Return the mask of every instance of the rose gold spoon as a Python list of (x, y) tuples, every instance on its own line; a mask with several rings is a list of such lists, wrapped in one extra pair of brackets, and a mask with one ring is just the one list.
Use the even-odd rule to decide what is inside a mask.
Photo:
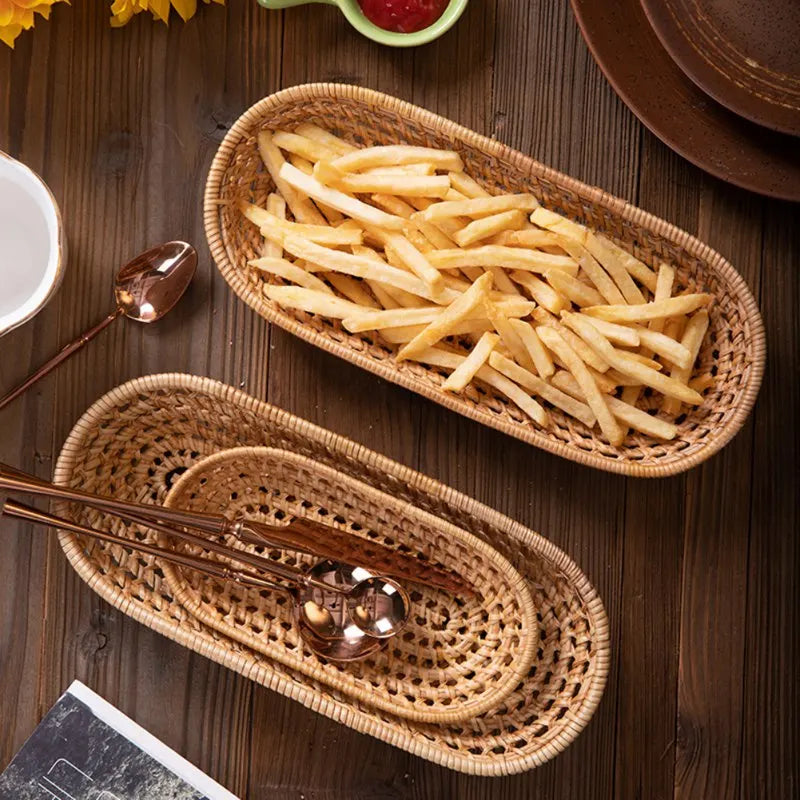
[(172, 241), (157, 246), (142, 253), (121, 268), (115, 282), (116, 310), (66, 346), (19, 385), (0, 399), (0, 411), (56, 367), (66, 360), (122, 315), (139, 322), (150, 323), (159, 320), (173, 308), (185, 292), (195, 273), (197, 264), (197, 253), (190, 244), (180, 241)]
[[(278, 591), (289, 595), (293, 602), (293, 614), (301, 636), (313, 652), (332, 661), (352, 661), (364, 658), (382, 648), (388, 640), (403, 628), (408, 619), (410, 608), (408, 595), (399, 585), (388, 579), (372, 575), (365, 570), (324, 560), (314, 565), (309, 572), (273, 562), (259, 566), (288, 581), (291, 586), (271, 580), (255, 572), (193, 554), (183, 553), (79, 524), (35, 508), (8, 500), (0, 507), (0, 513), (5, 516), (75, 533), (149, 554), (186, 568), (252, 588)], [(238, 560), (243, 554), (228, 551), (228, 556)]]

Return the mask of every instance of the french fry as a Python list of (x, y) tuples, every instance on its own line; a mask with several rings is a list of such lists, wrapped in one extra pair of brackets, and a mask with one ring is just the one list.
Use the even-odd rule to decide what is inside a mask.
[[(688, 364), (684, 366), (673, 366), (670, 375), (671, 379), (684, 383), (688, 383), (694, 363), (697, 358), (702, 343), (709, 325), (709, 314), (702, 309), (689, 318), (680, 343), (689, 352)], [(662, 404), (662, 410), (670, 414), (677, 414), (680, 409), (680, 404), (675, 397), (667, 397)]]
[(449, 170), (458, 172), (463, 170), (463, 163), (460, 156), (455, 152), (431, 148), (401, 145), (389, 145), (364, 148), (340, 157), (331, 162), (331, 166), (343, 173), (362, 171), (369, 168), (420, 163), (432, 163), (436, 169)]
[(419, 250), (404, 236), (398, 233), (381, 231), (368, 225), (369, 232), (383, 244), (388, 256), (392, 252), (401, 264), (420, 278), (429, 286), (431, 291), (438, 292), (444, 285), (444, 280), (439, 271), (433, 267), (426, 256)]
[(509, 318), (488, 298), (485, 304), (486, 315), (499, 334), (503, 342), (517, 362), (531, 372), (536, 369), (532, 358), (520, 336), (511, 324)]
[(329, 294), (333, 294), (330, 288), (321, 280), (311, 273), (282, 258), (270, 257), (264, 257), (248, 261), (249, 265), (263, 272), (275, 275), (300, 286)]
[[(675, 270), (667, 264), (662, 263), (659, 268), (653, 300), (657, 302), (670, 298), (672, 294), (672, 289), (674, 282)], [(652, 330), (659, 333), (663, 332), (664, 318), (650, 320), (648, 327)]]
[(294, 153), (289, 153), (288, 161), (306, 174), (309, 175), (313, 174), (313, 163), (302, 157)]
[(617, 350), (586, 320), (574, 313), (568, 316), (569, 324), (596, 353), (620, 372), (638, 380), (644, 385), (649, 386), (669, 397), (673, 397), (692, 406), (702, 404), (702, 396), (687, 387), (685, 382), (666, 376), (639, 362), (629, 354)]
[[(665, 335), (654, 330), (639, 327), (632, 329), (637, 331), (642, 345), (651, 351), (665, 358), (676, 366), (683, 368), (691, 368), (693, 361), (690, 351), (684, 345)], [(598, 321), (593, 318), (593, 322)]]
[(599, 305), (582, 309), (585, 313), (610, 322), (634, 323), (692, 313), (698, 309), (711, 303), (712, 298), (709, 294), (694, 293), (673, 297), (665, 300), (635, 305)]
[[(671, 296), (674, 279), (674, 270), (669, 265), (662, 263), (657, 276), (653, 300), (657, 302), (667, 299)], [(636, 385), (624, 387), (621, 397), (622, 401), (635, 406), (641, 393), (641, 386)], [(648, 328), (655, 333), (662, 333), (664, 329), (665, 318), (652, 320), (648, 324)], [(650, 355), (651, 351), (644, 347), (642, 352), (646, 355)], [(675, 337), (669, 336), (671, 340), (675, 341)], [(591, 316), (586, 319), (596, 319)]]
[(663, 365), (647, 356), (637, 352), (619, 351), (623, 356), (656, 371), (660, 371), (663, 369)]
[(455, 242), (461, 247), (467, 247), (477, 242), (488, 238), (504, 230), (517, 230), (525, 223), (525, 214), (519, 210), (511, 210), (480, 218), (470, 223), (454, 235)]
[(570, 256), (574, 258), (602, 297), (605, 303), (612, 304), (625, 304), (626, 301), (622, 293), (608, 274), (599, 263), (588, 251), (584, 246), (568, 237), (560, 236), (558, 243)]
[(314, 125), (310, 123), (302, 123), (296, 127), (296, 133), (319, 142), (332, 150), (337, 151), (341, 155), (357, 150), (358, 148), (337, 137), (326, 130)]
[(497, 288), (504, 293), (515, 295), (521, 295), (521, 294), (503, 269), (497, 266), (490, 266), (485, 269), (492, 274), (494, 279), (494, 283)]
[(435, 249), (428, 240), (418, 229), (414, 228), (408, 227), (405, 232), (406, 239), (414, 245), (414, 247), (423, 254), (430, 252)]
[(542, 343), (533, 325), (524, 320), (511, 318), (508, 322), (522, 342), (532, 361), (539, 376), (545, 379), (554, 373), (555, 369), (551, 357)]
[(591, 428), (596, 421), (595, 415), (587, 405), (576, 400), (504, 356), (496, 352), (492, 352), (489, 360), (490, 366), (511, 380), (582, 422)]
[(537, 323), (555, 329), (566, 342), (588, 366), (600, 373), (606, 372), (610, 365), (603, 359), (576, 334), (561, 322), (541, 308), (536, 308), (532, 314)]
[(531, 221), (538, 226), (559, 234), (566, 236), (580, 244), (584, 244), (587, 233), (587, 228), (547, 209), (540, 207), (533, 211), (530, 217)]
[(549, 269), (544, 274), (545, 278), (556, 291), (580, 307), (593, 306), (599, 305), (598, 300), (602, 303), (603, 298), (595, 289), (572, 276), (558, 269)]
[(410, 273), (369, 257), (359, 256), (323, 247), (295, 234), (285, 233), (276, 230), (267, 232), (269, 236), (280, 242), (285, 250), (294, 256), (330, 269), (357, 277), (375, 280), (434, 301), (434, 294), (423, 280)]
[(367, 285), (368, 285), (383, 309), (395, 309), (400, 307), (401, 305), (391, 294), (381, 282), (373, 280), (366, 280)]
[[(484, 366), (477, 371), (476, 378), (491, 386), (504, 394), (536, 422), (543, 427), (547, 427), (550, 422), (549, 416), (542, 406), (532, 398), (516, 384), (490, 367)], [(433, 365), (451, 369), (457, 368), (463, 360), (463, 356), (445, 351), (439, 348), (429, 348), (418, 355), (415, 360)]]
[(587, 404), (594, 414), (602, 431), (612, 445), (617, 446), (622, 444), (624, 435), (609, 409), (604, 396), (598, 388), (584, 362), (560, 335), (558, 331), (553, 328), (545, 326), (540, 326), (537, 331), (543, 343), (561, 359), (577, 382), (585, 398)]
[(364, 173), (352, 174), (348, 173), (332, 183), (339, 190), (351, 193), (377, 193), (399, 195), (406, 197), (414, 196), (443, 198), (449, 189), (449, 178), (445, 176), (390, 175), (373, 173)]
[[(415, 308), (428, 306), (425, 300), (418, 296), (387, 284), (381, 283), (382, 290), (391, 297), (396, 302), (396, 307), (411, 308)], [(369, 258), (381, 264), (385, 263), (377, 252), (366, 246), (352, 246), (351, 250), (353, 254)]]
[(280, 130), (273, 133), (273, 141), (276, 146), (288, 152), (293, 153), (310, 162), (315, 162), (319, 160), (326, 160), (337, 157), (336, 151), (321, 143), (298, 134)]
[(403, 200), (393, 195), (375, 193), (371, 197), (372, 202), (379, 207), (391, 214), (402, 217), (405, 219), (409, 219), (415, 211), (413, 207)]
[(450, 171), (449, 176), (452, 188), (468, 198), (487, 197), (491, 195), (472, 178), (464, 172), (460, 172)]
[(656, 292), (657, 276), (649, 267), (642, 262), (607, 238), (599, 234), (595, 234), (595, 237), (606, 250), (615, 256), (618, 261), (629, 274), (637, 280), (651, 292)]
[[(400, 308), (382, 311), (373, 311), (366, 309), (360, 309), (351, 317), (344, 320), (344, 326), (352, 332), (357, 332), (422, 324), (427, 325), (439, 319), (447, 307), (437, 306), (427, 306), (416, 308)], [(529, 313), (531, 309), (531, 304), (515, 304), (508, 300), (497, 304), (506, 316), (523, 316)], [(486, 319), (483, 308), (477, 307), (474, 312), (469, 314), (465, 319)]]
[(431, 264), (440, 269), (498, 266), (509, 269), (525, 270), (543, 273), (549, 270), (561, 270), (576, 275), (578, 267), (576, 262), (568, 256), (553, 255), (537, 251), (491, 245), (483, 245), (467, 249), (453, 249), (436, 251), (431, 254)]
[(512, 210), (529, 211), (537, 207), (538, 203), (533, 195), (525, 194), (518, 194), (514, 195), (503, 195), (492, 197), (482, 197), (460, 200), (448, 200), (428, 206), (424, 211), (420, 212), (420, 218), (430, 222), (434, 222), (455, 217), (485, 217)]
[[(284, 162), (280, 169), (279, 177), (289, 187), (300, 191), (312, 198), (364, 223), (380, 226), (392, 230), (402, 230), (406, 221), (401, 217), (385, 213), (357, 199), (329, 187), (323, 186), (312, 176), (306, 175), (288, 162)], [(287, 196), (287, 204), (291, 205)], [(320, 217), (323, 225), (325, 220)], [(281, 193), (285, 195), (282, 189)]]
[[(609, 409), (616, 418), (630, 427), (643, 433), (660, 439), (669, 440), (674, 438), (677, 434), (677, 426), (659, 418), (651, 415), (623, 401), (613, 397), (605, 397)], [(584, 396), (579, 386), (572, 375), (562, 371), (553, 377), (553, 382), (566, 392), (574, 397), (580, 398)]]
[(644, 304), (645, 299), (639, 287), (635, 284), (620, 258), (619, 253), (625, 253), (618, 248), (612, 248), (609, 240), (597, 236), (592, 233), (588, 233), (585, 244), (587, 249), (603, 266), (619, 288), (627, 303), (632, 304)]
[(330, 271), (325, 276), (326, 280), (342, 295), (353, 302), (364, 307), (376, 309), (380, 307), (376, 301), (364, 288), (357, 279), (341, 273)]
[(435, 174), (435, 165), (428, 163), (416, 163), (414, 164), (385, 166), (381, 166), (365, 169), (362, 174), (385, 175), (403, 175), (430, 176)]
[(364, 236), (360, 230), (320, 225), (312, 225), (291, 222), (274, 215), (268, 211), (257, 206), (250, 204), (242, 208), (245, 217), (261, 228), (270, 228), (299, 235), (315, 243), (329, 246), (356, 245), (361, 244)]
[(586, 319), (601, 333), (612, 342), (627, 347), (637, 347), (642, 343), (637, 329), (614, 323), (607, 322), (598, 318), (586, 316)]
[(492, 285), (492, 275), (486, 274), (480, 278), (465, 292), (444, 309), (442, 313), (411, 341), (402, 348), (397, 355), (398, 362), (410, 358), (433, 346), (448, 334), (448, 330), (465, 319), (469, 319), (472, 312), (484, 302)]
[(326, 220), (303, 193), (299, 191), (282, 177), (281, 170), (288, 165), (279, 149), (272, 140), (272, 134), (268, 131), (262, 131), (258, 134), (257, 141), (260, 155), (278, 191), (284, 199), (292, 214), (298, 222), (324, 225)]
[(531, 229), (511, 231), (506, 234), (502, 243), (507, 246), (520, 247), (525, 247), (533, 249), (538, 249), (544, 247), (558, 246), (559, 242), (558, 238), (555, 234), (537, 229), (531, 227)]
[(441, 229), (430, 223), (424, 222), (417, 222), (417, 228), (426, 239), (430, 242), (434, 249), (451, 249), (454, 243), (452, 239), (444, 233)]
[[(382, 328), (377, 332), (387, 341), (394, 344), (404, 344), (410, 341), (424, 329), (426, 325), (411, 325), (386, 328)], [(485, 320), (467, 320), (451, 329), (450, 337), (467, 336), (478, 337), (484, 333), (489, 332), (494, 333), (491, 324)]]
[(285, 308), (291, 308), (336, 319), (342, 319), (360, 310), (361, 306), (328, 293), (302, 287), (265, 284), (262, 288), (263, 294)]
[(511, 278), (517, 283), (527, 290), (531, 297), (541, 306), (552, 313), (558, 314), (569, 305), (567, 300), (548, 284), (529, 272), (516, 270), (511, 272)]
[[(614, 371), (610, 369), (605, 373), (601, 373), (588, 366), (587, 368), (597, 387), (603, 394), (613, 394), (617, 389), (620, 384), (610, 377)], [(561, 372), (569, 373), (567, 366), (557, 355), (553, 354), (553, 361), (560, 369), (549, 379), (552, 384), (557, 385), (554, 380)]]
[(488, 359), (498, 342), (500, 337), (493, 333), (488, 332), (483, 334), (469, 354), (449, 376), (442, 387), (446, 391), (458, 392), (462, 391)]
[[(267, 211), (281, 220), (285, 219), (286, 213), (286, 203), (283, 197), (276, 193), (270, 193), (267, 199)], [(265, 239), (262, 246), (261, 253), (262, 257), (267, 257), (282, 258), (283, 252), (281, 246), (276, 243), (269, 240)]]

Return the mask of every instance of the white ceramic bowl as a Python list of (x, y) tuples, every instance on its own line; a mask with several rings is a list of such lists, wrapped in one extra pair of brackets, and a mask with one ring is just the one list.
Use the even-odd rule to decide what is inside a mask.
[(0, 152), (0, 336), (30, 319), (43, 308), (57, 288), (63, 275), (65, 256), (65, 247), (60, 213), (55, 200), (45, 183), (32, 170), (4, 153)]

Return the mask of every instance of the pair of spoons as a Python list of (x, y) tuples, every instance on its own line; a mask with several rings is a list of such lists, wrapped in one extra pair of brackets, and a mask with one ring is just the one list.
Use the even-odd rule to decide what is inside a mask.
[[(293, 617), (303, 640), (314, 653), (329, 660), (345, 662), (363, 659), (376, 652), (407, 623), (410, 608), (408, 595), (402, 587), (391, 579), (373, 575), (367, 569), (323, 559), (306, 571), (243, 551), (229, 549), (218, 543), (182, 530), (172, 529), (147, 520), (140, 523), (161, 532), (165, 532), (255, 568), (241, 569), (213, 559), (185, 553), (89, 527), (7, 499), (2, 508), (2, 515), (86, 536), (155, 556), (178, 566), (258, 590), (278, 591), (288, 595), (293, 602)], [(286, 581), (282, 583), (258, 573), (271, 574)], [(137, 521), (131, 516), (127, 521)]]

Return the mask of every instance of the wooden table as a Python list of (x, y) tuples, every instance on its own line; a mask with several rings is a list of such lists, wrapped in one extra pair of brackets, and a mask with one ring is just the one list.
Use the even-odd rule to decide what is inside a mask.
[[(151, 330), (123, 321), (0, 416), (0, 459), (47, 476), (75, 418), (102, 393), (133, 376), (180, 370), (222, 379), (450, 484), (547, 535), (577, 560), (603, 596), (611, 621), (613, 662), (605, 697), (588, 728), (564, 754), (534, 772), (505, 779), (470, 778), (445, 770), (327, 720), (176, 645), (111, 609), (73, 574), (55, 541), (41, 532), (4, 523), (0, 581), (0, 769), (71, 680), (79, 678), (243, 798), (666, 798), (787, 798), (798, 792), (798, 451), (800, 447), (800, 206), (771, 201), (721, 183), (676, 156), (644, 129), (614, 94), (590, 57), (565, 0), (475, 0), (455, 30), (435, 44), (409, 52), (378, 47), (355, 34), (333, 9), (315, 7), (268, 13), (250, 0), (230, 0), (228, 8), (203, 6), (194, 20), (165, 27), (142, 15), (121, 31), (109, 29), (107, 5), (98, 1), (59, 6), (11, 51), (0, 47), (0, 146), (44, 175), (63, 209), (70, 249), (68, 273), (58, 296), (33, 322), (0, 340), (0, 388), (10, 387), (65, 341), (108, 312), (116, 266), (150, 244), (181, 237), (199, 246), (201, 263), (197, 282), (175, 314)], [(251, 103), (278, 88), (315, 80), (357, 83), (400, 96), (491, 136), (676, 223), (721, 251), (741, 272), (760, 300), (767, 329), (770, 365), (752, 418), (726, 451), (687, 475), (660, 481), (630, 480), (579, 467), (489, 430), (337, 360), (267, 325), (232, 295), (212, 266), (201, 224), (202, 187), (215, 149), (231, 123)]]

